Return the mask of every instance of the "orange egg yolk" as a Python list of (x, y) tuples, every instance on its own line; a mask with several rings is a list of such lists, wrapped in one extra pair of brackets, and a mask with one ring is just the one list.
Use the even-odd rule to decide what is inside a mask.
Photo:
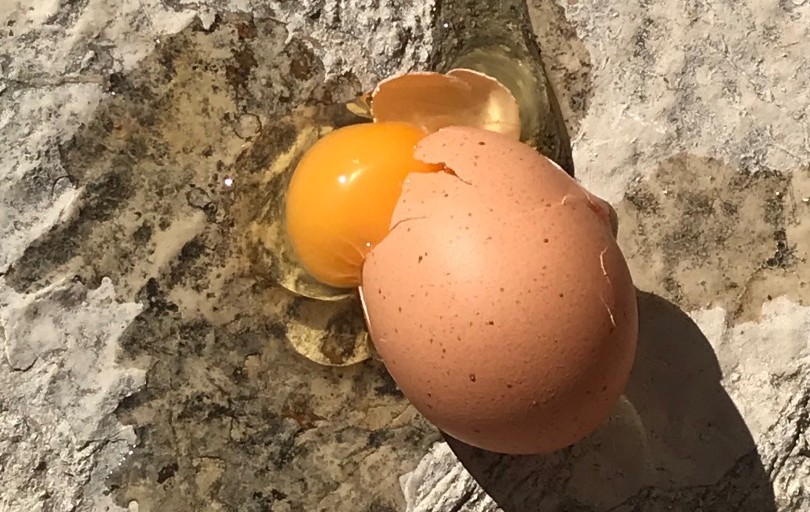
[(360, 284), (363, 261), (367, 253), (388, 234), (392, 215), (407, 175), (414, 172), (434, 172), (442, 169), (442, 165), (428, 164), (416, 160), (413, 155), (415, 144), (427, 134), (420, 129), (407, 123), (386, 122), (355, 125), (338, 129), (322, 137), (304, 156), (293, 174), (286, 196), (286, 230), (299, 262), (315, 279), (334, 287), (354, 287)]

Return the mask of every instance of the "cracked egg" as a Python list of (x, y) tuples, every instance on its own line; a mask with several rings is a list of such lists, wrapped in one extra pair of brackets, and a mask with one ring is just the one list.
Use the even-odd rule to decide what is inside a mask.
[(500, 134), (469, 127), (450, 127), (428, 136), (417, 145), (415, 158), (426, 163), (442, 164), (448, 172), (409, 175), (391, 221), (391, 232), (367, 254), (362, 275), (362, 294), (372, 341), (389, 371), (410, 402), (439, 429), (469, 444), (500, 453), (531, 454), (550, 452), (575, 443), (596, 429), (609, 416), (624, 388), (634, 359), (638, 326), (635, 291), (626, 262), (613, 235), (610, 210), (552, 162), (528, 146)]
[[(520, 122), (513, 96), (493, 79), (464, 69), (445, 75), (418, 72), (384, 81), (373, 93), (370, 108), (375, 122), (337, 128), (311, 146), (296, 167), (285, 195), (285, 228), (297, 262), (314, 278), (337, 290), (358, 288), (373, 346), (410, 403), (441, 430), (471, 445), (501, 453), (532, 454), (552, 452), (581, 440), (607, 419), (625, 387), (634, 358), (638, 328), (635, 289), (626, 263), (615, 238), (616, 216), (610, 206), (588, 192), (553, 162), (519, 140)], [(330, 364), (367, 358), (369, 351), (353, 351), (352, 346), (365, 340), (361, 336), (338, 349), (307, 342), (295, 349), (315, 361)]]
[(442, 165), (424, 163), (413, 157), (414, 146), (426, 135), (447, 126), (467, 126), (499, 133), (514, 139), (520, 138), (520, 120), (517, 102), (508, 89), (492, 77), (469, 69), (454, 69), (447, 73), (419, 72), (392, 77), (381, 82), (372, 94), (362, 96), (346, 105), (351, 112), (363, 117), (366, 107), (374, 122), (342, 127), (327, 134), (310, 147), (296, 167), (286, 191), (285, 202), (286, 234), (301, 268), (318, 281), (336, 289), (357, 287), (360, 283), (361, 270), (366, 254), (387, 234), (392, 213), (401, 193), (403, 183), (408, 174), (437, 172)]

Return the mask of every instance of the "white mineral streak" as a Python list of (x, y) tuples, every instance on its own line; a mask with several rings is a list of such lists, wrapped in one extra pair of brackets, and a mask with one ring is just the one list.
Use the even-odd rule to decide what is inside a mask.
[(461, 512), (503, 512), (489, 495), (485, 493), (456, 457), (445, 442), (435, 444), (414, 470), (399, 479), (407, 504), (406, 512), (432, 512), (450, 510), (457, 510)]
[(28, 295), (15, 294), (0, 278), (0, 340), (4, 348), (0, 364), (0, 452), (3, 456), (3, 470), (0, 474), (0, 511), (74, 510), (81, 511), (103, 510), (111, 506), (104, 497), (106, 477), (124, 458), (136, 441), (133, 429), (119, 424), (113, 412), (121, 399), (133, 393), (144, 383), (143, 370), (123, 368), (117, 364), (118, 339), (142, 307), (136, 303), (117, 303), (112, 284), (106, 278), (98, 289), (89, 291), (79, 284), (65, 281)]
[(612, 202), (620, 200), (629, 181), (637, 175), (648, 176), (661, 160), (680, 152), (716, 158), (735, 167), (752, 170), (772, 169), (791, 171), (810, 162), (810, 2), (747, 0), (736, 1), (674, 0), (604, 2), (584, 1), (560, 2), (589, 51), (593, 64), (593, 95), (589, 110), (572, 142), (578, 177), (594, 192)]

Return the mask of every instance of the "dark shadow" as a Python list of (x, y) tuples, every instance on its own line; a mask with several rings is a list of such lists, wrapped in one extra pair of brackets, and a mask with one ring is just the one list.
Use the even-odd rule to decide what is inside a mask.
[(771, 485), (746, 424), (721, 384), (721, 370), (711, 345), (691, 318), (674, 305), (651, 293), (639, 292), (640, 336), (635, 366), (625, 394), (609, 421), (593, 435), (572, 447), (548, 456), (507, 456), (483, 451), (446, 437), (455, 454), (475, 479), (505, 512), (572, 511), (689, 511), (703, 509), (718, 512), (771, 512), (777, 510)]

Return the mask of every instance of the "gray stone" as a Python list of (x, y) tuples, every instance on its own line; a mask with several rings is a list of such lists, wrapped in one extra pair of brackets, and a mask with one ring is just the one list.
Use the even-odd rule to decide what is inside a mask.
[(57, 283), (35, 294), (18, 296), (0, 280), (0, 329), (7, 356), (0, 361), (0, 451), (2, 462), (0, 507), (4, 510), (90, 510), (118, 509), (106, 500), (106, 479), (131, 451), (137, 442), (133, 429), (118, 422), (113, 413), (121, 400), (136, 391), (144, 382), (144, 371), (122, 367), (117, 363), (118, 339), (131, 321), (142, 310), (138, 304), (118, 304), (110, 282), (106, 279), (98, 289), (88, 291), (81, 285), (67, 282)]

